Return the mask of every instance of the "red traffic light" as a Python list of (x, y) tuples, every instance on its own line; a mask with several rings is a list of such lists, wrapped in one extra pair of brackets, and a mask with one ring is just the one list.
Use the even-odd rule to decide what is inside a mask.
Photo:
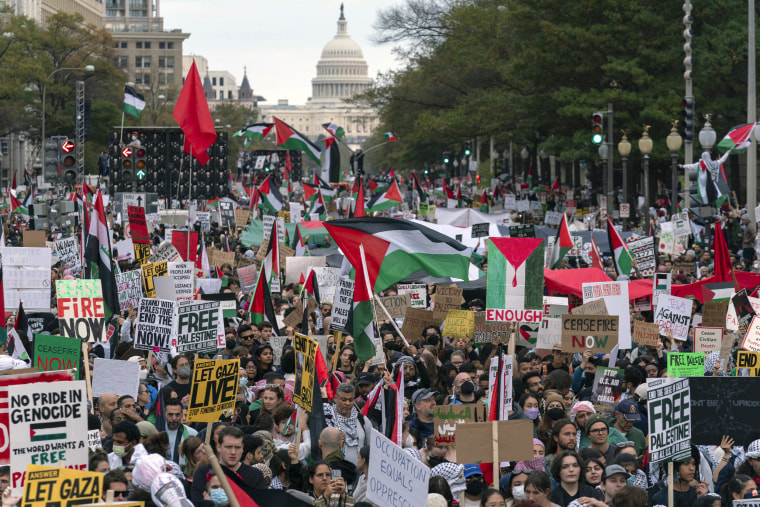
[(145, 157), (146, 153), (145, 149), (143, 148), (139, 148), (137, 151), (136, 155), (139, 157)]
[(122, 150), (122, 154), (125, 158), (129, 158), (132, 154), (132, 151), (130, 147), (126, 147)]
[(75, 148), (75, 144), (72, 142), (67, 140), (61, 145), (61, 149), (66, 153), (70, 152)]

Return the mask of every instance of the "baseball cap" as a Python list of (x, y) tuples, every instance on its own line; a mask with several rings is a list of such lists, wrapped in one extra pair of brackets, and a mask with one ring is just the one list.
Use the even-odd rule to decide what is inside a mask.
[(605, 480), (613, 475), (620, 474), (624, 475), (627, 480), (630, 476), (630, 475), (623, 466), (616, 464), (606, 466), (604, 475), (602, 480)]
[(477, 464), (472, 463), (470, 464), (464, 464), (464, 478), (466, 479), (471, 476), (478, 475), (484, 475), (480, 468)]
[(636, 389), (634, 395), (635, 397), (639, 397), (637, 398), (642, 401), (646, 401), (647, 399), (647, 388), (646, 383), (641, 383)]
[(641, 420), (641, 416), (638, 410), (638, 408), (634, 400), (629, 398), (620, 402), (616, 407), (616, 411), (621, 413), (627, 421), (637, 421)]
[(361, 373), (360, 373), (357, 379), (357, 386), (360, 385), (371, 385), (374, 381), (375, 383), (375, 378), (373, 374), (368, 372), (363, 372)]
[(419, 402), (428, 399), (438, 393), (433, 390), (426, 388), (417, 390), (412, 397), (412, 405), (414, 406)]

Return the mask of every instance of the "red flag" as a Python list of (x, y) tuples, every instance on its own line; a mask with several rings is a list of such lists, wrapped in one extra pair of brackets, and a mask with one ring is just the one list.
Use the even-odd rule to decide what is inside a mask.
[(592, 247), (590, 252), (590, 256), (592, 261), (591, 263), (592, 267), (595, 267), (604, 271), (604, 266), (601, 254), (599, 249), (594, 238), (593, 233), (591, 235), (591, 243)]
[(210, 113), (196, 65), (193, 61), (174, 109), (173, 116), (178, 123), (185, 136), (184, 151), (193, 155), (199, 162), (204, 167), (210, 158), (205, 151), (216, 141), (217, 136), (213, 121)]
[(559, 177), (557, 177), (552, 187), (552, 193), (559, 192), (560, 190), (560, 188)]
[(290, 179), (290, 173), (292, 170), (292, 165), (289, 150), (286, 150), (286, 163), (284, 171), (284, 175), (283, 177), (284, 179), (289, 181)]
[(16, 190), (17, 186), (16, 177), (16, 173), (14, 169), (14, 171), (13, 178), (11, 188), (12, 190)]
[(721, 226), (719, 219), (715, 224), (715, 229), (713, 246), (714, 254), (714, 282), (727, 282), (732, 281), (736, 284), (735, 276), (733, 272), (733, 268), (731, 264), (730, 256), (726, 241)]
[(356, 201), (354, 213), (354, 218), (366, 217), (364, 198), (364, 194), (363, 185), (361, 180), (359, 180), (359, 186)]
[(370, 179), (369, 181), (370, 187), (370, 191), (373, 193), (378, 186), (378, 183), (373, 180)]

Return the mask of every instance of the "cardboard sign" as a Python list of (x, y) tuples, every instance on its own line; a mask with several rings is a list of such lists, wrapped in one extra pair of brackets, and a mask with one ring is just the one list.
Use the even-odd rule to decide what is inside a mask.
[(23, 247), (47, 247), (47, 238), (48, 236), (47, 231), (41, 230), (24, 230), (22, 235)]
[(591, 400), (597, 412), (605, 417), (614, 417), (614, 412), (622, 394), (622, 382), (624, 373), (622, 369), (597, 366), (592, 391)]
[(139, 363), (119, 360), (103, 359), (95, 357), (92, 378), (92, 394), (93, 398), (105, 393), (111, 393), (118, 396), (129, 395), (136, 399), (140, 380), (139, 376), (141, 368)]
[(440, 328), (442, 321), (434, 316), (432, 311), (408, 307), (407, 308), (406, 313), (401, 330), (402, 334), (409, 340), (415, 340), (422, 335), (424, 328), (430, 325)]
[(471, 236), (472, 238), (476, 238), (487, 237), (489, 236), (490, 223), (479, 223), (472, 225)]
[(486, 318), (490, 321), (540, 322), (543, 311), (544, 261), (544, 245), (542, 239), (528, 238), (492, 238), (488, 240), (488, 258), (487, 311)]
[(658, 325), (660, 330), (660, 334), (664, 336), (669, 329), (674, 338), (684, 341), (687, 339), (691, 320), (691, 312), (693, 300), (666, 295), (660, 295), (657, 307), (654, 317), (654, 323)]
[(234, 413), (239, 379), (240, 360), (236, 359), (230, 360), (206, 360), (196, 359), (194, 367), (190, 400), (188, 408), (187, 420), (191, 422), (218, 422), (221, 416), (232, 417)]
[(219, 329), (222, 322), (219, 309), (219, 303), (215, 301), (184, 301), (177, 304), (176, 332), (174, 336), (172, 345), (176, 347), (178, 353), (190, 352), (197, 353), (214, 353), (219, 348)]
[(154, 263), (158, 263), (163, 261), (178, 262), (183, 260), (181, 256), (175, 247), (169, 242), (165, 242), (160, 245), (151, 257), (151, 261)]
[(720, 351), (723, 338), (724, 329), (721, 327), (709, 327), (697, 326), (695, 328), (694, 343), (694, 352), (703, 352), (707, 354), (718, 351)]
[(457, 291), (461, 291), (458, 295), (454, 296), (450, 295), (444, 295), (440, 293), (433, 294), (432, 299), (432, 304), (433, 312), (436, 318), (442, 321), (446, 318), (448, 311), (461, 309), (461, 305), (465, 302), (461, 294), (463, 290), (458, 288)]
[(310, 269), (314, 267), (324, 267), (326, 264), (326, 257), (322, 256), (318, 257), (291, 257), (293, 256), (284, 258), (285, 262), (280, 264), (285, 266), (285, 271), (286, 275), (284, 284), (299, 283), (301, 273), (306, 277)]
[(82, 268), (81, 259), (79, 249), (78, 238), (74, 237), (70, 237), (65, 239), (57, 240), (54, 244), (57, 255), (64, 268), (71, 270), (73, 274), (81, 274)]
[[(475, 423), (468, 423), (457, 426), (457, 464), (488, 462), (493, 462), (493, 447), (497, 446), (498, 457), (499, 461), (533, 460), (533, 423), (529, 420), (513, 420), (506, 421)], [(492, 430), (495, 425), (498, 433), (494, 439)]]
[(420, 461), (403, 451), (401, 447), (395, 444), (373, 428), (371, 436), (367, 491), (367, 499), (377, 505), (390, 506), (421, 506), (427, 504), (429, 479), (432, 471)]
[(60, 331), (63, 335), (89, 342), (103, 341), (104, 335), (105, 318), (101, 280), (79, 279), (77, 280), (60, 280), (56, 281), (57, 302)]
[(705, 356), (704, 352), (696, 353), (687, 353), (669, 352), (667, 355), (667, 368), (668, 374), (674, 377), (685, 377), (704, 376)]
[(411, 299), (411, 306), (414, 308), (427, 308), (427, 284), (397, 284), (397, 290), (398, 294), (409, 294)]
[(119, 273), (115, 275), (116, 280), (120, 311), (126, 311), (131, 307), (136, 307), (142, 295), (142, 274), (140, 270), (133, 270)]
[(225, 264), (229, 264), (230, 266), (234, 266), (235, 262), (235, 256), (234, 252), (224, 252), (217, 249), (211, 248), (207, 250), (209, 261), (209, 265), (212, 267), (221, 267)]
[(728, 312), (729, 301), (723, 301), (717, 302), (715, 301), (704, 302), (702, 316), (702, 326), (711, 328), (718, 327), (725, 329), (726, 325), (726, 316)]
[(619, 319), (617, 315), (610, 316), (596, 315), (580, 315), (564, 314), (562, 318), (562, 352), (583, 352), (590, 349), (595, 353), (609, 353), (618, 344), (619, 324)]
[(444, 324), (443, 335), (453, 338), (471, 338), (474, 333), (474, 312), (466, 310), (449, 310)]
[[(15, 472), (26, 470), (28, 465), (36, 464), (40, 465), (59, 466), (65, 462), (66, 467), (83, 470), (88, 467), (86, 383), (82, 381), (42, 383), (8, 386), (8, 393), (11, 442), (11, 469)], [(24, 474), (13, 473), (11, 477), (12, 495), (21, 495), (24, 488)]]
[(407, 307), (411, 306), (411, 299), (409, 295), (397, 295), (395, 296), (378, 297), (373, 299), (373, 303), (375, 306), (375, 315), (377, 315), (379, 320), (385, 320), (388, 318), (380, 307), (379, 309), (379, 303), (383, 304), (385, 308), (393, 319), (404, 319)]
[(34, 356), (33, 363), (39, 371), (75, 370), (81, 374), (79, 363), (82, 349), (81, 345), (81, 341), (75, 338), (51, 335), (35, 334), (33, 343), (34, 347)]
[(474, 312), (474, 318), (473, 343), (489, 343), (497, 339), (504, 343), (508, 343), (511, 324), (504, 322), (487, 322), (485, 312)]
[(760, 352), (738, 350), (737, 359), (737, 377), (745, 376), (754, 377), (760, 376)]
[(296, 360), (295, 380), (293, 392), (293, 401), (308, 412), (312, 412), (313, 392), (316, 372), (315, 359), (318, 348), (318, 343), (313, 339), (305, 335), (295, 332), (294, 345)]
[(168, 261), (157, 262), (147, 263), (142, 265), (142, 277), (144, 293), (147, 298), (155, 298), (155, 288), (153, 282), (153, 277), (162, 276), (166, 276), (168, 273)]
[(25, 469), (26, 483), (21, 501), (22, 507), (35, 507), (66, 506), (99, 502), (102, 498), (103, 474), (99, 472), (91, 472), (51, 466), (30, 465)]
[(330, 323), (330, 330), (349, 333), (354, 332), (347, 328), (349, 317), (353, 304), (354, 281), (349, 279), (340, 279), (337, 291), (333, 301)]
[(621, 349), (631, 349), (631, 328), (630, 319), (628, 281), (623, 282), (604, 282), (586, 283), (582, 284), (583, 298), (583, 302), (586, 303), (600, 299), (604, 299), (607, 309), (609, 315), (617, 315), (619, 318), (619, 334), (618, 341)]
[(659, 333), (659, 326), (656, 324), (636, 320), (633, 324), (633, 339), (636, 344), (656, 347), (660, 340)]
[(573, 308), (570, 313), (574, 315), (609, 315), (606, 304), (603, 299), (598, 299), (590, 302)]
[(434, 423), (435, 434), (434, 437), (436, 446), (455, 445), (456, 426), (459, 424), (481, 422), (487, 421), (488, 417), (488, 408), (486, 404), (479, 403), (474, 405), (469, 404), (451, 405), (439, 405), (435, 406)]
[(157, 352), (170, 352), (170, 339), (173, 331), (175, 302), (168, 300), (140, 298), (133, 348), (140, 350), (145, 350)]
[(254, 265), (250, 265), (252, 266), (240, 267), (237, 270), (238, 277), (241, 285), (241, 291), (245, 294), (253, 294), (258, 279), (259, 269)]
[(247, 229), (247, 228), (251, 213), (250, 210), (246, 210), (239, 208), (235, 210), (235, 223), (237, 228)]
[[(651, 462), (676, 461), (687, 459), (691, 456), (691, 412), (690, 379), (647, 378), (647, 401), (649, 428), (649, 458)], [(721, 428), (722, 431), (728, 431), (728, 428)]]

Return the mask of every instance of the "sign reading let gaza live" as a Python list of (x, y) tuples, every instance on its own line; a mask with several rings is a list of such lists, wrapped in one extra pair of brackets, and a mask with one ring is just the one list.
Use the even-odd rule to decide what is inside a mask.
[(534, 238), (488, 238), (488, 260), (489, 258), (486, 321), (525, 322), (541, 322), (543, 313), (544, 259), (543, 239)]
[(57, 302), (60, 331), (62, 335), (82, 340), (86, 342), (102, 341), (104, 333), (105, 317), (101, 281), (99, 280), (83, 279), (85, 280), (60, 280), (56, 282)]

